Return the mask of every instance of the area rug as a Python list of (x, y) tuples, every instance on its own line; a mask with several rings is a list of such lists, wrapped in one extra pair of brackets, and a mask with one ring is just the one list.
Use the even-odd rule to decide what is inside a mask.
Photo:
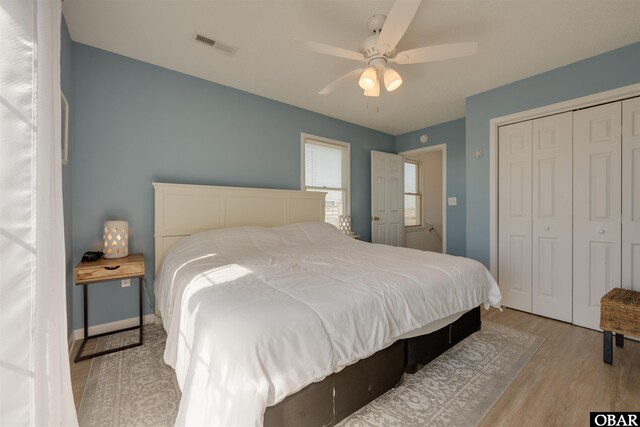
[[(423, 426), (477, 426), (489, 410), (516, 377), (544, 341), (539, 337), (485, 321), (480, 332), (476, 333), (442, 355), (415, 374), (405, 376), (403, 383), (341, 422), (339, 426), (396, 426), (400, 427)], [(163, 352), (166, 336), (160, 324), (145, 326), (145, 345), (93, 359), (78, 415), (80, 426), (173, 426), (181, 394), (172, 369), (163, 363)], [(111, 348), (136, 339), (134, 331), (100, 338), (98, 349)]]
[[(144, 330), (144, 345), (99, 357), (93, 359), (78, 412), (79, 426), (173, 426), (177, 412), (181, 394), (173, 369), (164, 363), (163, 354), (167, 335), (161, 325), (145, 325)], [(98, 338), (97, 350), (113, 348), (137, 341), (139, 331), (136, 330)]]
[(482, 330), (472, 335), (431, 362), (413, 375), (405, 375), (402, 385), (389, 391), (338, 424), (342, 427), (369, 426), (400, 427), (437, 426), (477, 426), (535, 353), (545, 340), (542, 338), (489, 322), (483, 322)]

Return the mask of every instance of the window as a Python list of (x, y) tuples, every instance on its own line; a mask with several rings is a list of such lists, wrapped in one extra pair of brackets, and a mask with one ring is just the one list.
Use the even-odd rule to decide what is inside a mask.
[(318, 191), (327, 192), (326, 201), (325, 221), (338, 227), (338, 219), (340, 215), (350, 215), (350, 188), (349, 184), (350, 168), (350, 144), (302, 134), (302, 188), (308, 191)]
[(404, 165), (404, 181), (405, 227), (422, 226), (421, 204), (420, 173), (420, 162), (409, 160), (405, 160)]

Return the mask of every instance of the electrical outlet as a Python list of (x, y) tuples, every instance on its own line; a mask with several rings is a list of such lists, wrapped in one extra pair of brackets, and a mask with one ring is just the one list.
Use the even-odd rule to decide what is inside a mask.
[(121, 287), (129, 287), (131, 284), (131, 279), (122, 279), (121, 282)]
[(457, 206), (457, 197), (448, 197), (448, 206)]

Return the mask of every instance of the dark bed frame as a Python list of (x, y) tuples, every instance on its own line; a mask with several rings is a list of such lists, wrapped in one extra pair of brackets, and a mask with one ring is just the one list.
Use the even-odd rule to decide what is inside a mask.
[(480, 308), (478, 307), (466, 313), (454, 322), (432, 333), (412, 338), (399, 340), (390, 346), (342, 370), (327, 377), (323, 380), (310, 385), (273, 406), (267, 407), (264, 417), (264, 427), (312, 426), (332, 426), (375, 399), (401, 382), (404, 373), (414, 373), (441, 354), (481, 328)]

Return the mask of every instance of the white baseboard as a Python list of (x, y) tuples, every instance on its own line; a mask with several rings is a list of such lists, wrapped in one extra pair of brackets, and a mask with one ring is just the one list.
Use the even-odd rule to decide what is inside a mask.
[[(133, 317), (131, 318), (125, 319), (118, 321), (112, 322), (91, 326), (88, 329), (89, 336), (129, 327), (136, 326), (139, 324), (139, 317)], [(84, 331), (83, 327), (78, 329), (75, 329), (70, 340), (70, 350), (73, 345), (74, 340), (82, 339), (84, 335)], [(150, 314), (143, 316), (143, 324), (150, 324), (155, 323), (156, 314)]]

